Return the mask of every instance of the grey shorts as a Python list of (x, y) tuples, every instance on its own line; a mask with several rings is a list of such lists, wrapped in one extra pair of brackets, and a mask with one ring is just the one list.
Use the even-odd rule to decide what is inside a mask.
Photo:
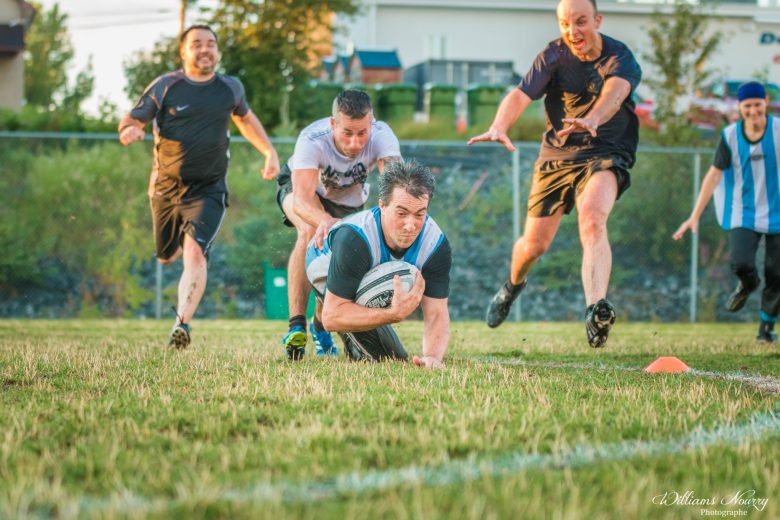
[[(294, 227), (294, 225), (285, 213), (283, 206), (283, 201), (292, 191), (292, 182), (291, 177), (292, 173), (286, 162), (282, 167), (279, 175), (277, 179), (277, 193), (276, 197), (277, 203), (282, 213), (282, 219), (284, 224), (289, 227)], [(333, 202), (317, 194), (320, 201), (325, 211), (330, 215), (336, 218), (342, 218), (362, 210), (364, 206), (354, 207), (347, 206)]]

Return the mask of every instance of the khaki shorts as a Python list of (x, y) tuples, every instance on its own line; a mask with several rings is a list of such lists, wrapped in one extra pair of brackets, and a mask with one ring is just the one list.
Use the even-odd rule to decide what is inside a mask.
[(528, 215), (535, 217), (542, 217), (551, 216), (563, 205), (565, 214), (569, 214), (576, 205), (576, 198), (583, 189), (592, 175), (596, 172), (608, 170), (613, 172), (616, 178), (618, 186), (617, 199), (630, 187), (630, 175), (622, 159), (614, 157), (573, 161), (569, 160), (539, 161), (535, 162), (532, 185), (528, 200)]

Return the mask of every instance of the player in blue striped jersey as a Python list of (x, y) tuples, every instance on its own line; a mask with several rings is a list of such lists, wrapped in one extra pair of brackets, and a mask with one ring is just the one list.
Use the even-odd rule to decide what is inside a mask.
[[(435, 181), (429, 169), (411, 161), (389, 163), (379, 181), (379, 206), (351, 215), (334, 225), (323, 244), (314, 237), (307, 251), (307, 275), (319, 298), (323, 300), (322, 321), (326, 329), (341, 332), (347, 355), (356, 360), (407, 359), (406, 351), (390, 325), (405, 319), (420, 305), (424, 323), (422, 357), (414, 356), (413, 363), (428, 368), (440, 368), (448, 346), (450, 321), (448, 312), (449, 276), (452, 260), (450, 245), (443, 232), (427, 212), (433, 193)], [(391, 306), (385, 308), (367, 308), (355, 303), (360, 283), (368, 272), (379, 265), (393, 260), (402, 260), (416, 266), (420, 271), (410, 292), (403, 291), (397, 278)]]
[(727, 309), (735, 313), (744, 306), (748, 296), (761, 284), (755, 262), (756, 251), (762, 236), (765, 241), (765, 285), (762, 295), (760, 324), (757, 341), (776, 342), (777, 338), (774, 328), (780, 308), (780, 164), (777, 159), (780, 146), (780, 119), (767, 114), (768, 99), (763, 85), (757, 82), (748, 82), (738, 89), (739, 108), (742, 120), (723, 128), (712, 166), (705, 177), (692, 214), (679, 228), (672, 237), (677, 240), (681, 239), (687, 230), (697, 233), (700, 216), (714, 194), (717, 219), (720, 225), (729, 232), (731, 268), (740, 281), (728, 300)]

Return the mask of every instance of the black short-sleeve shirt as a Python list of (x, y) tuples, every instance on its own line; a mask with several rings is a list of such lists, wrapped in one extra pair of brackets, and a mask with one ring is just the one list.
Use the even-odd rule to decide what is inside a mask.
[(249, 111), (243, 86), (238, 79), (228, 76), (217, 74), (209, 81), (201, 83), (190, 81), (181, 70), (160, 76), (149, 85), (129, 115), (144, 123), (154, 120), (155, 144), (155, 168), (158, 172), (156, 192), (172, 198), (187, 198), (207, 193), (227, 193), (226, 176), (228, 163), (229, 125), (231, 115), (245, 116)]
[(593, 61), (582, 61), (574, 55), (562, 39), (554, 40), (537, 56), (531, 68), (517, 87), (535, 101), (543, 96), (547, 119), (547, 128), (543, 138), (540, 160), (577, 160), (608, 155), (617, 155), (625, 160), (629, 166), (633, 165), (638, 141), (638, 119), (634, 112), (635, 105), (631, 95), (627, 96), (617, 113), (608, 121), (599, 127), (595, 138), (586, 132), (575, 132), (563, 138), (557, 137), (557, 132), (564, 128), (563, 118), (584, 117), (596, 102), (607, 79), (611, 77), (620, 77), (630, 83), (632, 93), (641, 80), (641, 70), (632, 53), (624, 43), (602, 34), (602, 54)]
[[(328, 291), (344, 299), (354, 301), (356, 296), (359, 285), (366, 273), (371, 269), (372, 259), (370, 250), (364, 239), (356, 230), (349, 226), (342, 226), (334, 230), (330, 239), (332, 254), (329, 267), (326, 285)], [(440, 299), (449, 297), (449, 275), (452, 261), (451, 256), (451, 249), (448, 241), (445, 237), (434, 253), (422, 266), (421, 273), (425, 282), (424, 296)], [(405, 251), (400, 251), (393, 255), (401, 259)]]

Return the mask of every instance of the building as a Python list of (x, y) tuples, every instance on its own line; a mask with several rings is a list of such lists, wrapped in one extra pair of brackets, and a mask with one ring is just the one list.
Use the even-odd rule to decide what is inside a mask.
[[(512, 62), (514, 70), (522, 76), (529, 69), (534, 58), (547, 42), (560, 36), (555, 16), (556, 0), (359, 0), (362, 4), (359, 16), (336, 21), (346, 30), (340, 40), (336, 39), (336, 45), (345, 48), (350, 45), (364, 49), (395, 48), (401, 61), (408, 67), (437, 60)], [(776, 0), (743, 1), (723, 0), (712, 5), (712, 27), (723, 31), (727, 39), (711, 65), (725, 78), (746, 79), (767, 71), (771, 82), (780, 83), (780, 2)], [(604, 15), (601, 31), (626, 43), (632, 48), (646, 75), (652, 73), (641, 56), (651, 50), (645, 29), (651, 24), (650, 15), (657, 9), (671, 9), (667, 2), (648, 0), (598, 0), (599, 9)]]
[(320, 77), (321, 81), (341, 83), (356, 83), (368, 85), (397, 83), (403, 80), (403, 70), (395, 50), (365, 50), (357, 49), (350, 55), (329, 56), (322, 59), (322, 72)]
[(0, 0), (0, 108), (20, 109), (23, 103), (24, 89), (24, 33), (26, 28), (32, 20), (35, 12), (29, 3), (19, 0)]

